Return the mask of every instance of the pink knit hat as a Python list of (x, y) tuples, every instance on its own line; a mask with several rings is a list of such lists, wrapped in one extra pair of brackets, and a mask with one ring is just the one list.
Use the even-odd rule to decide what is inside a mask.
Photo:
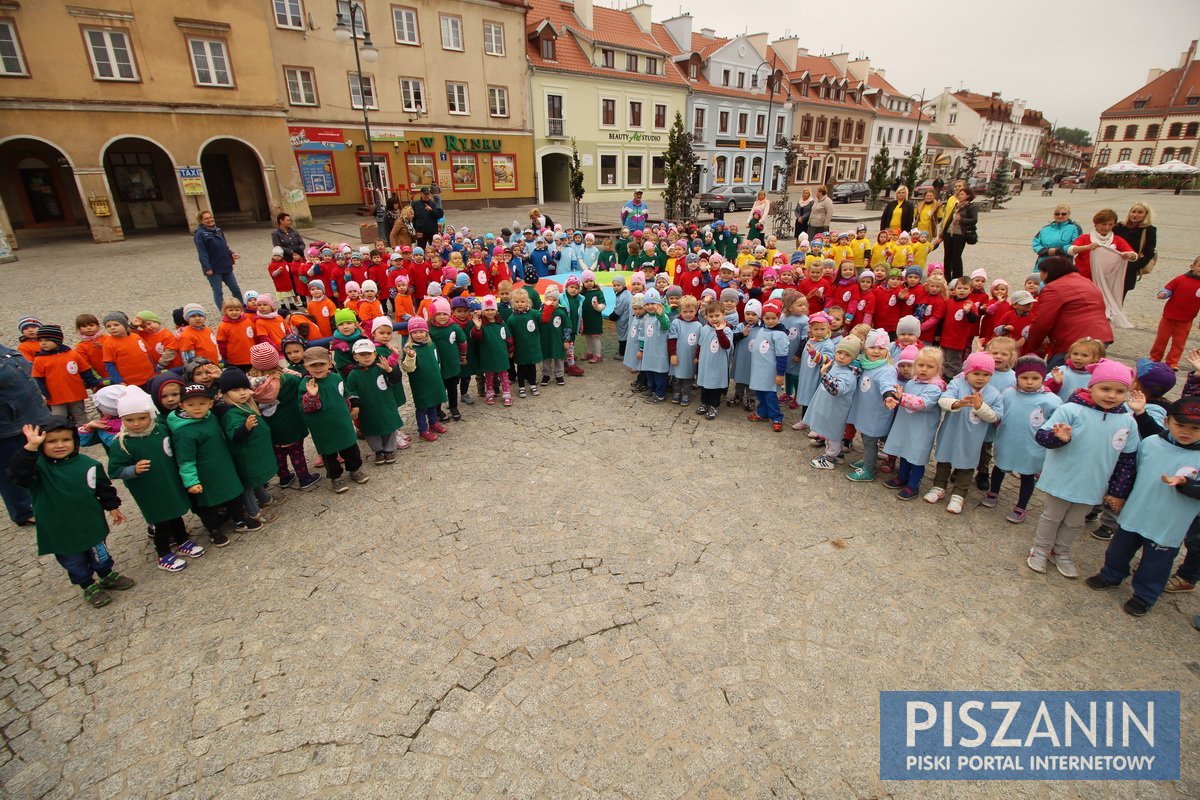
[(993, 356), (984, 350), (973, 353), (964, 360), (962, 369), (963, 375), (975, 371), (981, 371), (992, 375), (995, 371), (995, 361)]
[(497, 299), (492, 295), (486, 295), (480, 298), (481, 307), (483, 311), (487, 311), (491, 310), (494, 311), (498, 309)]
[(1107, 359), (1102, 359), (1098, 362), (1090, 365), (1086, 368), (1091, 374), (1088, 384), (1089, 388), (1097, 383), (1111, 381), (1119, 382), (1128, 388), (1132, 384), (1133, 374), (1130, 368), (1119, 362)]
[(279, 366), (280, 358), (280, 354), (271, 343), (265, 342), (260, 342), (250, 347), (250, 360), (251, 366), (255, 369), (266, 371), (273, 370)]
[(256, 302), (267, 302), (272, 308), (276, 307), (276, 302), (274, 296), (269, 293), (264, 292), (258, 294), (256, 298)]
[(878, 328), (869, 331), (866, 338), (866, 342), (865, 346), (868, 348), (876, 347), (877, 348), (887, 347), (889, 343), (889, 337), (887, 333), (884, 329)]
[(907, 345), (901, 352), (897, 360), (897, 364), (914, 363), (919, 354), (919, 349), (914, 345)]
[(411, 316), (407, 322), (407, 329), (409, 333), (419, 330), (428, 331), (428, 323), (422, 318), (418, 316)]
[(595, 273), (591, 270), (584, 270), (581, 275), (581, 280), (584, 282), (590, 281), (595, 281), (596, 277)]
[(448, 315), (451, 313), (451, 310), (449, 301), (443, 297), (438, 297), (432, 301), (431, 306), (433, 315), (444, 313)]

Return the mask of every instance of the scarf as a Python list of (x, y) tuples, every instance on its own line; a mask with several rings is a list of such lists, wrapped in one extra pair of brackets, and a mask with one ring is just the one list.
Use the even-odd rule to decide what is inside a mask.
[(278, 374), (272, 374), (265, 376), (257, 377), (251, 380), (257, 382), (253, 389), (253, 397), (260, 407), (272, 405), (276, 403), (278, 397), (280, 386), (280, 378)]
[(257, 314), (257, 319), (271, 319), (276, 318), (279, 316), (277, 311), (272, 311), (268, 313), (259, 311)]
[(861, 355), (856, 359), (861, 369), (865, 370), (873, 370), (883, 366), (889, 363), (888, 359), (886, 356), (882, 359), (873, 361), (868, 359), (865, 356)]

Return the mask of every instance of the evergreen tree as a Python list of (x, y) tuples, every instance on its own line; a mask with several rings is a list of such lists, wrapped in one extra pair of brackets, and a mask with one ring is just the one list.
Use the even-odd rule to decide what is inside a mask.
[(692, 134), (685, 130), (682, 114), (678, 111), (668, 136), (667, 150), (664, 152), (666, 185), (663, 191), (664, 215), (666, 219), (674, 221), (683, 221), (690, 216), (692, 203), (695, 195), (694, 179), (696, 172), (696, 161), (694, 152)]
[(968, 179), (974, 176), (979, 156), (980, 149), (978, 144), (973, 144), (965, 151), (965, 161), (962, 166), (958, 171), (955, 177), (959, 179)]
[(926, 176), (923, 167), (923, 152), (921, 134), (918, 132), (913, 146), (903, 163), (901, 176), (903, 184), (909, 187), (911, 193)]
[(880, 150), (876, 155), (871, 164), (870, 173), (868, 184), (871, 200), (877, 199), (881, 193), (890, 183), (891, 156), (885, 141)]
[(1012, 175), (1009, 165), (1009, 160), (1006, 153), (1001, 156), (997, 168), (990, 179), (986, 194), (992, 200), (992, 208), (1000, 208), (1011, 198), (1010, 191)]
[(795, 138), (788, 140), (785, 152), (785, 158), (780, 195), (773, 208), (772, 219), (774, 233), (778, 236), (784, 236), (791, 237), (794, 231), (794, 221), (788, 189), (792, 177), (795, 173), (796, 163), (798, 156), (798, 147)]
[(572, 226), (578, 228), (582, 223), (582, 215), (581, 202), (584, 196), (584, 178), (581, 161), (577, 147), (576, 139), (572, 136), (572, 156), (569, 171), (569, 179), (570, 193), (572, 200)]

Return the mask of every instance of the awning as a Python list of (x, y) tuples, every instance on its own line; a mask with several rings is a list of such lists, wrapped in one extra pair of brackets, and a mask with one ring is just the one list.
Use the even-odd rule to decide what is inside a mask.
[(1031, 162), (1023, 159), (1017, 158), (1012, 158), (1012, 162), (1018, 166), (1024, 169), (1033, 169), (1035, 165)]

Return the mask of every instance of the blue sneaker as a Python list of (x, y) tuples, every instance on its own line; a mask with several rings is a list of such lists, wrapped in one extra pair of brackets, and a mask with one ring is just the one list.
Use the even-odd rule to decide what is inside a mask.
[(190, 539), (175, 547), (176, 554), (193, 558), (198, 558), (203, 556), (207, 549)]
[(178, 557), (172, 552), (158, 558), (157, 563), (158, 568), (170, 572), (176, 572), (181, 571), (188, 566), (186, 561)]
[(870, 482), (874, 480), (874, 473), (860, 466), (850, 471), (847, 475), (848, 480), (856, 482)]

